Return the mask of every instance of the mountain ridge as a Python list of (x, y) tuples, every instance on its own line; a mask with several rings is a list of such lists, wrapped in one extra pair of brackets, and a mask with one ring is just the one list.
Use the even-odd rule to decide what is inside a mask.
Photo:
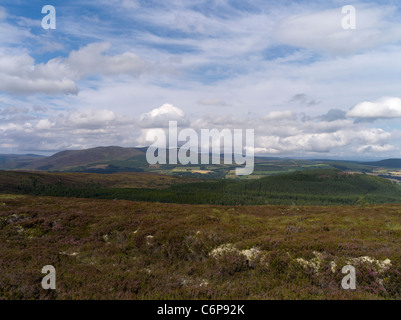
[(76, 167), (89, 166), (98, 164), (98, 166), (104, 165), (105, 166), (109, 165), (109, 161), (128, 160), (137, 157), (144, 157), (145, 153), (142, 148), (126, 148), (115, 146), (111, 146), (109, 147), (98, 147), (80, 150), (65, 150), (57, 153), (51, 156), (33, 161), (22, 169), (42, 170), (47, 171), (63, 171), (72, 169)]
[[(92, 148), (79, 150), (66, 150), (58, 152), (50, 156), (44, 156), (29, 154), (24, 155), (0, 154), (0, 170), (18, 170), (66, 172), (80, 172), (103, 173), (128, 172), (147, 171), (150, 167), (146, 158), (147, 147), (133, 147), (129, 148), (117, 146), (101, 146)], [(376, 167), (385, 167), (391, 169), (401, 168), (401, 159), (386, 159), (375, 162), (347, 161), (324, 160), (323, 163), (342, 170), (349, 171), (356, 168), (360, 171), (370, 171)], [(255, 156), (255, 165), (262, 165), (265, 163), (279, 161), (285, 162), (291, 161), (298, 162), (288, 158), (266, 157)], [(169, 165), (159, 165), (165, 169), (171, 169)], [(167, 157), (168, 157), (171, 150), (167, 150)], [(320, 162), (315, 160), (309, 160), (312, 162)], [(203, 164), (199, 166), (205, 167)]]

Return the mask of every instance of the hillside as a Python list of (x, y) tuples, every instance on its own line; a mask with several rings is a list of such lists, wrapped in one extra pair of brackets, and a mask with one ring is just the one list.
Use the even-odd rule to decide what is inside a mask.
[[(147, 173), (127, 174), (95, 175), (78, 173), (68, 174), (42, 173), (38, 176), (32, 173), (4, 172), (0, 174), (0, 187), (3, 193), (7, 192), (23, 194), (105, 199), (122, 199), (136, 201), (143, 201), (173, 203), (235, 205), (260, 205), (269, 204), (292, 205), (350, 205), (372, 203), (401, 203), (401, 187), (385, 179), (375, 176), (356, 174), (348, 174), (338, 170), (308, 170), (287, 174), (275, 175), (257, 180), (196, 180), (188, 178), (160, 175), (151, 176)], [(130, 183), (137, 183), (136, 188), (133, 189)], [(156, 183), (158, 179), (162, 182), (159, 188)]]
[(387, 159), (385, 160), (378, 161), (376, 162), (365, 162), (361, 164), (378, 167), (393, 168), (401, 168), (401, 159)]
[(24, 155), (2, 154), (0, 154), (0, 169), (16, 169), (21, 168), (26, 166), (30, 163), (34, 161), (41, 159), (46, 157), (43, 156), (30, 154)]
[(34, 161), (23, 167), (23, 169), (57, 171), (82, 171), (91, 169), (94, 171), (99, 170), (103, 170), (103, 171), (113, 165), (113, 162), (130, 161), (141, 163), (145, 160), (145, 150), (138, 148), (106, 147), (98, 147), (96, 148), (81, 150), (68, 150), (57, 153), (52, 156)]
[[(236, 176), (237, 164), (190, 164), (186, 165), (174, 164), (149, 165), (146, 156), (147, 148), (127, 148), (112, 146), (110, 147), (100, 147), (82, 150), (66, 150), (47, 157), (31, 155), (0, 155), (0, 170), (38, 171), (45, 172), (55, 172), (96, 173), (107, 174), (133, 172), (147, 172), (165, 175), (170, 175), (179, 178), (183, 177), (201, 180), (207, 179), (212, 182), (217, 179), (224, 180), (256, 181), (262, 178), (301, 171), (328, 170), (333, 169), (351, 173), (367, 174), (384, 178), (401, 184), (401, 159), (389, 159), (376, 162), (367, 162), (328, 160), (309, 160), (282, 158), (255, 157), (255, 164), (253, 173), (248, 176)], [(265, 202), (260, 196), (257, 204)], [(170, 152), (177, 152), (172, 149), (167, 151), (167, 159)], [(282, 189), (283, 193), (294, 192)], [(281, 192), (280, 188), (273, 193)], [(275, 183), (273, 178), (270, 183)], [(318, 193), (321, 189), (316, 188)], [(319, 194), (314, 192), (315, 196)], [(243, 203), (242, 199), (239, 203)]]
[(17, 192), (23, 190), (32, 190), (33, 193), (43, 187), (56, 189), (71, 188), (79, 189), (88, 188), (97, 188), (101, 187), (110, 188), (150, 188), (161, 189), (166, 188), (172, 185), (179, 184), (193, 183), (199, 180), (192, 178), (182, 178), (154, 173), (147, 173), (143, 172), (131, 173), (99, 174), (89, 173), (58, 173), (36, 172), (28, 172), (0, 171), (0, 193), (11, 192)]
[[(389, 159), (376, 162), (367, 162), (324, 160), (307, 160), (283, 158), (255, 157), (255, 165), (253, 173), (248, 176), (236, 176), (235, 169), (239, 167), (234, 163), (230, 165), (220, 164), (216, 165), (212, 164), (174, 165), (175, 164), (149, 165), (146, 158), (147, 148), (126, 148), (115, 146), (77, 150), (66, 150), (47, 157), (31, 155), (0, 155), (0, 170), (15, 170), (59, 172), (79, 172), (108, 174), (112, 173), (133, 172), (149, 172), (201, 179), (209, 179), (252, 180), (269, 176), (300, 171), (322, 169), (336, 169), (347, 172), (358, 173), (367, 173), (387, 178), (394, 181), (401, 181), (401, 159)], [(170, 152), (177, 152), (172, 150), (167, 150), (167, 159)]]
[(343, 195), (360, 194), (373, 195), (373, 194), (401, 196), (401, 188), (395, 185), (389, 181), (379, 177), (359, 174), (350, 174), (337, 170), (308, 170), (282, 175), (272, 176), (249, 182), (231, 189), (238, 192), (242, 191), (250, 193), (256, 193), (261, 195), (266, 194), (278, 193), (299, 194), (322, 195)]

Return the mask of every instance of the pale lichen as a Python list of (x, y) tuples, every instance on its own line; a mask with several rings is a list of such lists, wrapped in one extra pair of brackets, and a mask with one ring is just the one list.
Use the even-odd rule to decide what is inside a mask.
[(263, 261), (264, 256), (263, 252), (258, 248), (254, 247), (249, 249), (241, 250), (237, 249), (234, 244), (224, 244), (212, 250), (209, 254), (211, 256), (215, 258), (217, 258), (226, 254), (234, 253), (236, 254), (243, 255), (245, 258), (249, 266), (253, 266), (252, 265), (256, 258), (261, 257)]
[(319, 252), (314, 251), (313, 253), (315, 257), (309, 260), (308, 260), (301, 258), (296, 259), (296, 260), (301, 266), (305, 268), (305, 269), (310, 268), (316, 273), (319, 273), (323, 259), (323, 254)]
[(382, 273), (388, 270), (392, 265), (392, 264), (390, 259), (386, 259), (381, 261), (371, 257), (367, 256), (363, 256), (356, 258), (350, 259), (350, 260), (346, 262), (351, 265), (358, 265), (363, 264), (371, 266), (376, 272), (381, 273)]

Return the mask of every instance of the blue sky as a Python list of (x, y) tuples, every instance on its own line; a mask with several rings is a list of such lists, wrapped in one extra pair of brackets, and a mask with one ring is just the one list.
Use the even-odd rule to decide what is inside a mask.
[[(2, 1), (0, 5), (0, 153), (31, 153), (50, 154), (61, 150), (87, 148), (101, 145), (142, 146), (151, 144), (145, 140), (147, 131), (160, 127), (168, 127), (168, 120), (177, 120), (182, 128), (207, 129), (255, 129), (255, 153), (271, 156), (319, 157), (367, 159), (401, 157), (401, 90), (401, 14), (399, 1), (259, 1), (199, 0), (145, 1), (137, 0), (63, 1)], [(45, 15), (40, 12), (45, 4), (56, 7), (57, 29), (44, 30), (40, 22)], [(356, 30), (344, 30), (341, 23), (345, 16), (341, 10), (344, 5), (352, 5), (356, 10)]]

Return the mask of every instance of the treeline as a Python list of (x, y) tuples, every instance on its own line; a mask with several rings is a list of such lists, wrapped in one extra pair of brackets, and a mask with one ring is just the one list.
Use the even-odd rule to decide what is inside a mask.
[(136, 188), (115, 188), (105, 187), (92, 183), (81, 186), (65, 186), (60, 183), (50, 184), (44, 184), (34, 179), (29, 183), (18, 185), (8, 185), (3, 192), (7, 192), (43, 196), (71, 197), (103, 199), (121, 199), (139, 201), (191, 204), (246, 205), (262, 205), (266, 204), (279, 205), (350, 205), (376, 203), (396, 203), (401, 202), (401, 191), (400, 187), (382, 178), (364, 175), (348, 175), (336, 170), (314, 170), (268, 177), (253, 181), (238, 181), (226, 180), (210, 181), (181, 185), (173, 185), (166, 189)]
[(246, 184), (234, 186), (232, 189), (246, 193), (255, 193), (261, 195), (265, 195), (275, 193), (308, 194), (328, 196), (333, 195), (365, 195), (369, 194), (382, 195), (388, 197), (393, 197), (397, 198), (401, 196), (401, 189), (390, 181), (378, 177), (358, 174), (346, 174), (338, 170), (311, 170), (282, 175), (272, 176), (253, 181), (247, 182)]

